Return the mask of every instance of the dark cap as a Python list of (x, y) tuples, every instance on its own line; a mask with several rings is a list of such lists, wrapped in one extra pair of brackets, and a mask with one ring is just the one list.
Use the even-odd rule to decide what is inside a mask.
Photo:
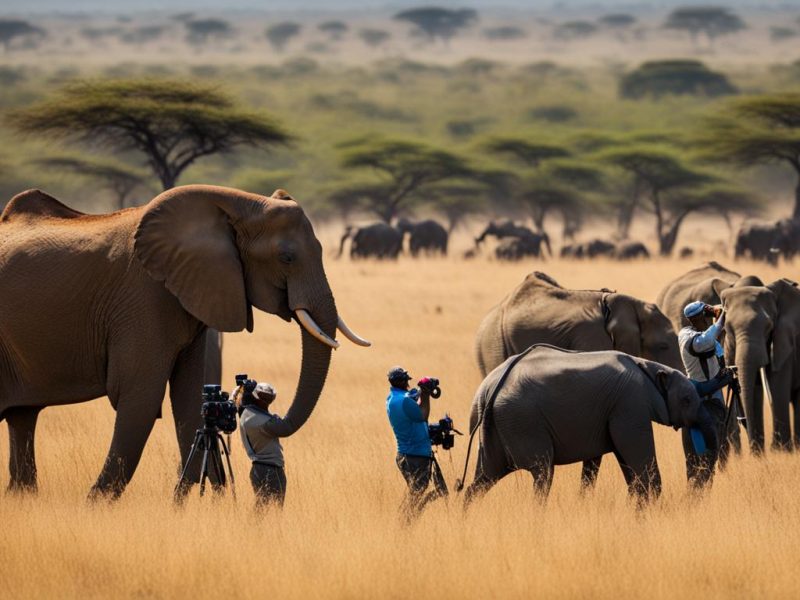
[(393, 384), (397, 383), (402, 384), (408, 381), (412, 378), (408, 372), (400, 366), (392, 367), (387, 374), (389, 382)]

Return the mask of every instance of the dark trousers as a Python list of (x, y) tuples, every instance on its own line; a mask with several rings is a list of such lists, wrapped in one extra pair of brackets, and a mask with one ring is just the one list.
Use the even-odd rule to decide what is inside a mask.
[(253, 462), (250, 473), (250, 478), (256, 497), (256, 506), (259, 507), (275, 504), (282, 507), (284, 503), (286, 490), (286, 475), (283, 467)]
[[(712, 482), (715, 468), (714, 464), (705, 453), (700, 455), (696, 453), (689, 429), (684, 427), (682, 431), (682, 440), (686, 461), (687, 477), (692, 487), (699, 488)], [(722, 446), (728, 434), (726, 430), (726, 410), (723, 401), (717, 397), (709, 397), (702, 402), (704, 406), (715, 422), (719, 446)], [(734, 425), (738, 427), (735, 413), (732, 417)]]
[[(402, 509), (407, 519), (411, 520), (420, 514), (427, 504), (434, 499), (448, 495), (448, 489), (440, 468), (434, 457), (429, 457), (399, 454), (396, 458), (396, 463), (404, 478), (408, 487), (407, 493), (402, 505)], [(425, 493), (430, 484), (433, 479), (434, 489), (429, 492)]]

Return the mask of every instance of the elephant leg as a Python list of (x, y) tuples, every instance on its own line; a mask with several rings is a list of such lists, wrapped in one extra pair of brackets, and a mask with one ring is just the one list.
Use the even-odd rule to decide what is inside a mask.
[(496, 461), (492, 461), (487, 455), (486, 448), (482, 446), (479, 451), (475, 473), (473, 481), (467, 488), (465, 492), (464, 503), (464, 510), (466, 510), (473, 501), (483, 496), (501, 479), (511, 471), (506, 465)]
[(139, 374), (138, 380), (129, 382), (116, 396), (117, 414), (110, 448), (101, 472), (89, 495), (90, 499), (105, 497), (116, 499), (122, 493), (132, 477), (135, 471), (148, 438), (160, 411), (165, 389), (166, 375), (162, 378), (150, 374), (146, 375)]
[(205, 373), (202, 379), (202, 384), (221, 384), (222, 372), (222, 334), (218, 331), (209, 327), (205, 334)]
[(796, 390), (793, 395), (792, 403), (794, 427), (793, 438), (795, 449), (800, 450), (800, 390)]
[(609, 421), (609, 431), (613, 445), (622, 469), (629, 474), (626, 478), (630, 495), (636, 497), (640, 506), (649, 500), (657, 498), (661, 491), (661, 478), (656, 459), (654, 439), (651, 422), (641, 423), (618, 416)]
[[(204, 379), (204, 362), (207, 357), (208, 339), (208, 330), (199, 334), (192, 343), (178, 355), (170, 380), (170, 399), (175, 425), (176, 436), (181, 456), (181, 465), (185, 465), (190, 453), (196, 430), (202, 426), (202, 419), (200, 413), (202, 401), (202, 386), (208, 379)], [(176, 500), (183, 498), (193, 484), (199, 482), (200, 464), (196, 460), (198, 464), (192, 465), (178, 487)]]
[(552, 484), (554, 471), (554, 467), (552, 453), (548, 455), (543, 456), (536, 460), (532, 466), (528, 469), (533, 478), (534, 490), (536, 496), (539, 501), (544, 503), (548, 497)]
[(777, 373), (772, 376), (769, 381), (770, 388), (773, 394), (772, 416), (773, 420), (773, 438), (771, 446), (774, 451), (788, 451), (792, 450), (792, 440), (790, 410), (790, 398), (791, 394), (789, 372), (786, 373)]
[(591, 489), (593, 489), (596, 484), (598, 474), (602, 459), (602, 455), (583, 462), (581, 477), (581, 492), (585, 492)]
[(35, 461), (34, 444), (35, 427), (41, 407), (14, 407), (5, 412), (4, 417), (7, 421), (9, 429), (10, 457), (9, 463), (10, 477), (8, 492), (35, 492), (37, 488), (37, 470)]

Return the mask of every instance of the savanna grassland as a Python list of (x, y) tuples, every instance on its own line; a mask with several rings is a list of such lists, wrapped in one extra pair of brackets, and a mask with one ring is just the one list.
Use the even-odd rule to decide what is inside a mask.
[[(246, 457), (236, 436), (232, 441), (238, 499), (193, 496), (182, 510), (170, 502), (179, 458), (168, 407), (153, 431), (132, 484), (116, 504), (87, 504), (86, 494), (101, 466), (111, 438), (114, 414), (106, 399), (43, 411), (37, 433), (40, 491), (36, 497), (5, 496), (0, 499), (0, 578), (6, 598), (190, 598), (429, 597), (644, 597), (787, 598), (796, 596), (793, 562), (800, 548), (800, 463), (797, 456), (770, 453), (760, 461), (746, 455), (735, 458), (709, 491), (696, 498), (687, 491), (679, 432), (655, 425), (658, 457), (665, 489), (659, 502), (639, 512), (627, 498), (623, 478), (613, 458), (606, 458), (595, 492), (579, 496), (579, 465), (557, 468), (553, 491), (545, 507), (536, 503), (528, 473), (510, 475), (464, 515), (459, 496), (432, 505), (415, 526), (402, 527), (397, 511), (405, 486), (394, 464), (394, 440), (385, 415), (385, 370), (400, 362), (416, 377), (431, 373), (441, 378), (444, 394), (432, 407), (432, 418), (448, 411), (464, 431), (471, 399), (480, 378), (472, 353), (474, 333), (483, 314), (534, 267), (544, 270), (567, 287), (612, 287), (652, 301), (664, 282), (695, 265), (686, 261), (499, 264), (489, 260), (401, 260), (396, 264), (326, 260), (326, 268), (342, 315), (375, 345), (367, 350), (346, 343), (335, 353), (325, 391), (308, 425), (284, 443), (289, 483), (285, 510), (261, 515), (254, 513)], [(224, 380), (229, 388), (237, 371), (274, 382), (279, 392), (276, 408), (284, 411), (296, 383), (300, 353), (297, 327), (258, 313), (254, 332), (226, 336)], [(438, 455), (450, 486), (463, 467), (467, 441), (460, 437), (453, 452)], [(778, 276), (799, 277), (797, 267), (777, 269), (739, 263), (736, 268), (771, 280)], [(0, 433), (0, 464), (8, 462), (6, 428)]]
[[(311, 217), (325, 248), (325, 265), (340, 311), (352, 328), (374, 343), (368, 350), (344, 343), (334, 355), (324, 393), (307, 426), (285, 442), (289, 485), (284, 511), (255, 514), (246, 458), (236, 433), (232, 450), (238, 499), (193, 496), (181, 510), (171, 504), (179, 458), (168, 402), (154, 429), (132, 483), (117, 503), (88, 503), (86, 497), (108, 451), (115, 415), (107, 399), (42, 411), (36, 433), (40, 488), (37, 496), (0, 495), (0, 596), (4, 598), (417, 598), (551, 598), (789, 598), (797, 596), (796, 558), (800, 550), (800, 457), (768, 452), (765, 458), (735, 457), (710, 490), (696, 497), (687, 491), (679, 433), (656, 425), (656, 444), (665, 490), (659, 501), (639, 512), (627, 498), (623, 478), (613, 458), (604, 463), (596, 491), (579, 496), (579, 465), (558, 468), (548, 504), (536, 503), (528, 473), (510, 475), (464, 515), (458, 495), (434, 504), (413, 527), (403, 527), (397, 513), (405, 487), (394, 463), (395, 443), (385, 415), (386, 369), (399, 362), (414, 375), (440, 377), (444, 396), (433, 404), (432, 418), (448, 412), (463, 432), (479, 374), (473, 355), (474, 334), (482, 316), (532, 269), (544, 270), (567, 288), (612, 288), (652, 301), (667, 281), (708, 258), (770, 282), (778, 277), (800, 278), (797, 262), (775, 268), (730, 260), (730, 236), (745, 214), (734, 214), (729, 228), (717, 213), (687, 218), (675, 247), (690, 246), (698, 251), (692, 261), (660, 258), (642, 262), (494, 261), (488, 252), (469, 262), (460, 257), (489, 218), (530, 219), (527, 209), (487, 193), (457, 232), (448, 258), (384, 263), (333, 258), (344, 224), (376, 219), (361, 206), (346, 212), (328, 200), (333, 190), (380, 177), (368, 170), (343, 168), (344, 144), (373, 135), (425, 142), (456, 153), (477, 168), (510, 168), (507, 160), (485, 151), (488, 138), (512, 135), (565, 148), (573, 158), (600, 168), (613, 184), (587, 202), (582, 240), (613, 233), (616, 204), (627, 185), (624, 174), (598, 161), (588, 140), (606, 137), (651, 142), (689, 162), (695, 160), (690, 140), (729, 100), (689, 95), (632, 100), (619, 97), (619, 78), (649, 58), (699, 58), (745, 94), (798, 91), (800, 82), (795, 42), (770, 40), (770, 26), (797, 27), (793, 11), (746, 14), (749, 29), (698, 49), (685, 35), (661, 30), (662, 14), (641, 15), (642, 35), (622, 38), (605, 31), (578, 41), (553, 38), (553, 26), (576, 15), (481, 15), (481, 24), (448, 43), (422, 44), (386, 15), (349, 16), (350, 31), (342, 40), (323, 39), (316, 27), (323, 17), (305, 15), (302, 33), (282, 52), (271, 51), (262, 35), (270, 17), (232, 15), (233, 36), (196, 48), (184, 42), (183, 24), (167, 15), (42, 17), (34, 22), (49, 32), (39, 44), (0, 51), (0, 207), (17, 192), (37, 186), (81, 211), (107, 212), (115, 205), (113, 195), (84, 173), (65, 173), (40, 167), (35, 160), (53, 156), (106, 157), (144, 173), (147, 180), (128, 204), (144, 204), (160, 191), (138, 152), (17, 134), (5, 119), (7, 113), (53, 97), (62, 86), (79, 79), (157, 78), (215, 86), (244, 108), (274, 119), (294, 138), (290, 145), (202, 158), (187, 169), (178, 182), (228, 185), (267, 194), (279, 186), (290, 190)], [(300, 348), (297, 326), (257, 312), (254, 332), (225, 335), (224, 384), (230, 389), (235, 373), (245, 372), (278, 388), (277, 412), (285, 411), (297, 383)], [(751, 214), (786, 216), (794, 182), (791, 170), (777, 164), (745, 170), (713, 165), (715, 176), (752, 190), (759, 199)], [(450, 488), (463, 469), (467, 438), (459, 438), (454, 451), (438, 455)], [(404, 205), (401, 215), (442, 218), (441, 208), (422, 192)], [(522, 25), (528, 37), (507, 43), (487, 42), (482, 26)], [(159, 40), (136, 45), (120, 41), (127, 30), (155, 23), (167, 27)], [(362, 27), (383, 27), (392, 34), (387, 46), (369, 50), (354, 34)], [(652, 215), (639, 207), (631, 234), (655, 250)], [(558, 251), (560, 219), (553, 215), (544, 222)], [(0, 465), (8, 464), (7, 427), (0, 427)], [(3, 466), (0, 487), (9, 479)]]

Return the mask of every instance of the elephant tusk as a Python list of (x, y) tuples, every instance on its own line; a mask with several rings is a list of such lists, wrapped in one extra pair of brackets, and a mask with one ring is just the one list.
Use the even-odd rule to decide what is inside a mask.
[(371, 342), (362, 338), (353, 332), (346, 324), (341, 317), (339, 317), (337, 326), (344, 336), (348, 339), (355, 344), (360, 346), (367, 347), (371, 346)]
[(305, 329), (308, 333), (324, 344), (334, 349), (339, 347), (339, 342), (331, 338), (324, 332), (321, 329), (306, 310), (302, 309), (296, 309), (296, 316), (299, 322)]
[(773, 406), (773, 398), (770, 386), (768, 381), (765, 367), (762, 366), (760, 369), (760, 373), (763, 389), (769, 403), (771, 410)]

